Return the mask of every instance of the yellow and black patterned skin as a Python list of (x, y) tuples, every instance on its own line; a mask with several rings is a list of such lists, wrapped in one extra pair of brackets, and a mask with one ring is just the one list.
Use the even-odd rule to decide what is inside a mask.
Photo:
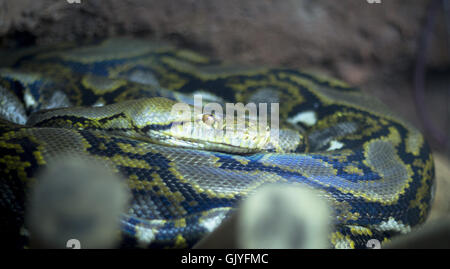
[[(124, 246), (159, 247), (190, 247), (215, 228), (236, 209), (240, 201), (265, 184), (299, 184), (316, 189), (333, 207), (335, 228), (329, 236), (331, 246), (338, 248), (365, 248), (368, 241), (375, 238), (384, 243), (396, 234), (405, 233), (425, 220), (430, 209), (434, 184), (434, 167), (429, 147), (420, 132), (405, 121), (395, 116), (379, 102), (342, 82), (291, 69), (277, 68), (245, 68), (227, 67), (192, 52), (143, 40), (122, 38), (106, 40), (83, 46), (71, 44), (45, 48), (33, 48), (12, 52), (3, 52), (0, 73), (0, 110), (3, 119), (0, 123), (0, 201), (3, 222), (18, 230), (22, 227), (27, 194), (36, 179), (36, 173), (48, 164), (50, 159), (63, 153), (77, 154), (109, 163), (111, 169), (124, 177), (134, 196), (131, 207), (121, 220)], [(241, 154), (160, 144), (114, 132), (102, 125), (121, 117), (125, 119), (131, 116), (118, 106), (105, 116), (92, 121), (90, 115), (62, 113), (32, 125), (26, 121), (32, 112), (63, 107), (106, 107), (129, 100), (159, 97), (190, 103), (193, 93), (201, 94), (204, 101), (241, 103), (258, 102), (280, 103), (280, 124), (299, 131), (301, 139), (287, 152), (264, 151)]]

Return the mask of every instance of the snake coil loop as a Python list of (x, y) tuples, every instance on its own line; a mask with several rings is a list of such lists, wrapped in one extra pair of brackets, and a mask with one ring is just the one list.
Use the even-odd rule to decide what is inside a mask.
[[(0, 115), (0, 204), (3, 221), (10, 223), (8, 227), (22, 227), (27, 194), (34, 182), (37, 171), (47, 166), (50, 159), (62, 153), (76, 154), (87, 159), (101, 160), (125, 178), (133, 197), (131, 206), (121, 220), (124, 243), (149, 247), (191, 247), (206, 234), (213, 230), (236, 209), (238, 202), (255, 192), (261, 186), (269, 184), (292, 184), (314, 188), (332, 205), (335, 228), (329, 236), (331, 247), (365, 248), (368, 240), (377, 240), (382, 243), (397, 234), (406, 232), (426, 219), (430, 208), (434, 183), (434, 167), (429, 147), (420, 132), (408, 123), (392, 114), (383, 104), (342, 82), (291, 69), (275, 68), (238, 68), (212, 65), (210, 60), (195, 53), (144, 40), (120, 38), (79, 46), (74, 45), (48, 48), (37, 48), (4, 53), (5, 60), (0, 71)], [(200, 94), (205, 101), (219, 103), (279, 103), (279, 147), (267, 149), (262, 139), (248, 136), (259, 145), (253, 149), (250, 142), (244, 145), (244, 134), (237, 140), (217, 140), (205, 135), (173, 137), (170, 127), (181, 120), (169, 113), (174, 103), (183, 103), (193, 107), (195, 94)], [(202, 115), (199, 121), (210, 127), (214, 125), (214, 114)], [(246, 147), (251, 149), (244, 153), (239, 150)]]

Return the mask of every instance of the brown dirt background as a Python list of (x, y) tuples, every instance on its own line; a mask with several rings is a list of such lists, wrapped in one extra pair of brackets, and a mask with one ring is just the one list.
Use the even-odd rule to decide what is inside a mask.
[[(412, 95), (414, 66), (418, 53), (418, 43), (425, 23), (427, 7), (431, 1), (383, 0), (381, 4), (370, 4), (365, 0), (284, 0), (280, 1), (262, 0), (163, 0), (81, 0), (80, 4), (71, 4), (66, 0), (0, 0), (0, 47), (12, 47), (124, 35), (147, 37), (169, 41), (227, 62), (261, 65), (296, 67), (319, 72), (342, 79), (381, 99), (396, 112), (423, 130), (414, 104)], [(433, 123), (442, 128), (448, 124), (450, 77), (450, 39), (446, 31), (443, 11), (436, 18), (436, 26), (432, 35), (432, 44), (428, 53), (426, 101)], [(441, 145), (428, 136), (428, 140), (434, 149), (437, 179), (436, 201), (432, 213), (432, 218), (438, 218), (450, 212), (450, 199), (446, 194), (450, 192), (450, 147)]]

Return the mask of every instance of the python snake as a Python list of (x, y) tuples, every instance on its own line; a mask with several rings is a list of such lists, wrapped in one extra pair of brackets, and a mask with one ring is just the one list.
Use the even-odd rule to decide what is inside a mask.
[[(333, 206), (334, 231), (329, 235), (330, 245), (339, 248), (365, 248), (369, 239), (377, 239), (383, 243), (396, 234), (405, 233), (426, 219), (432, 200), (434, 184), (434, 167), (429, 147), (420, 132), (410, 124), (391, 113), (382, 103), (343, 82), (292, 69), (280, 68), (248, 68), (224, 65), (190, 51), (165, 44), (136, 39), (118, 38), (94, 42), (85, 45), (65, 44), (1, 52), (0, 87), (0, 151), (0, 202), (3, 222), (8, 222), (10, 227), (23, 227), (26, 198), (38, 171), (47, 165), (49, 160), (65, 152), (108, 162), (111, 168), (125, 178), (133, 196), (131, 208), (120, 220), (125, 244), (149, 247), (191, 247), (205, 235), (213, 230), (236, 209), (239, 202), (264, 184), (297, 184), (315, 188)], [(175, 119), (168, 115), (167, 105), (177, 102), (192, 104), (194, 95), (201, 95), (206, 102), (279, 103), (280, 130), (285, 130), (276, 149), (261, 149), (268, 142), (258, 138), (254, 147), (235, 141), (228, 145), (222, 141), (202, 141), (201, 137), (187, 138), (186, 143), (176, 144), (166, 132)]]

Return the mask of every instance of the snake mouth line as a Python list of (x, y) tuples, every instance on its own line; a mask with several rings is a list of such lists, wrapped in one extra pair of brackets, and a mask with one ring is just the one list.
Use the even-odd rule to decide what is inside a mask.
[(152, 142), (166, 145), (213, 151), (238, 154), (249, 154), (264, 151), (268, 146), (270, 132), (266, 132), (261, 133), (249, 131), (247, 129), (230, 131), (225, 128), (220, 129), (212, 128), (208, 125), (189, 122), (173, 122), (166, 125), (156, 125), (146, 126), (142, 130)]

